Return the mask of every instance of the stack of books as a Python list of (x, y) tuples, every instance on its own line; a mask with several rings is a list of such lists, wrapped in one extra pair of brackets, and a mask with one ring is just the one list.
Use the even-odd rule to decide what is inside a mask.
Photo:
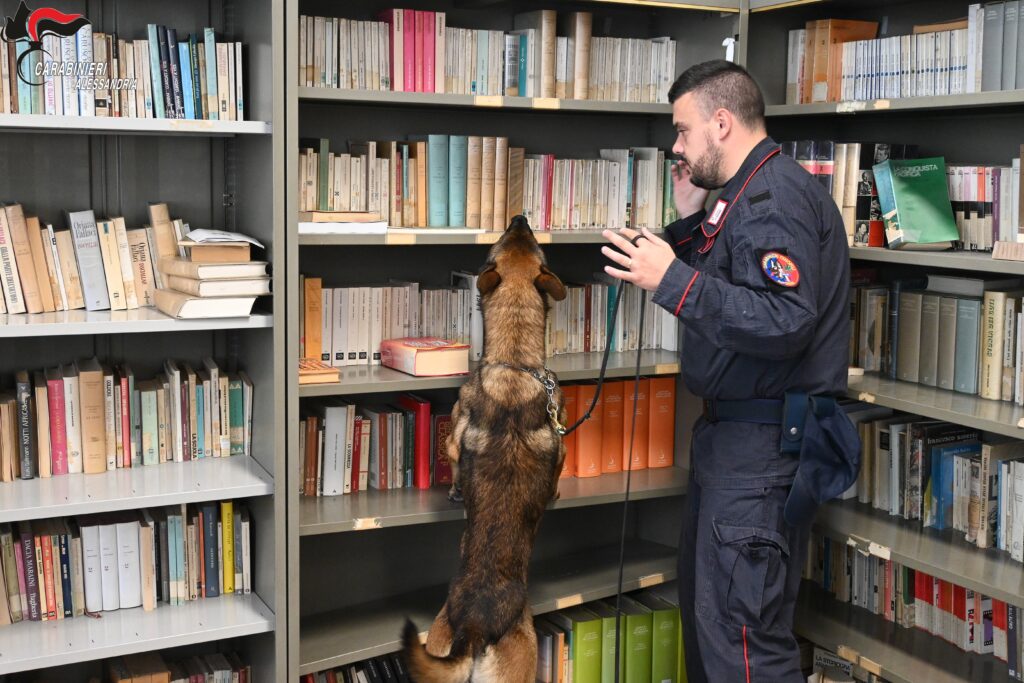
[(251, 246), (263, 247), (256, 240), (240, 234), (213, 230), (193, 230), (177, 241), (178, 255), (161, 256), (158, 267), (163, 283), (155, 294), (156, 307), (162, 312), (176, 318), (189, 319), (249, 316), (257, 296), (270, 294), (270, 279), (266, 272), (267, 262), (251, 260)]

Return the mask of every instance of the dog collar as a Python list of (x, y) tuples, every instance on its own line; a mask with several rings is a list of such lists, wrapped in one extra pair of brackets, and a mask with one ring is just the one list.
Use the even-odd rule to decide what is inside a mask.
[(491, 364), (500, 365), (527, 373), (539, 381), (543, 387), (547, 395), (547, 412), (550, 420), (554, 428), (558, 434), (564, 436), (566, 433), (566, 429), (560, 422), (558, 418), (558, 407), (554, 397), (558, 384), (553, 373), (544, 366), (539, 370), (532, 368), (528, 368), (499, 361)]

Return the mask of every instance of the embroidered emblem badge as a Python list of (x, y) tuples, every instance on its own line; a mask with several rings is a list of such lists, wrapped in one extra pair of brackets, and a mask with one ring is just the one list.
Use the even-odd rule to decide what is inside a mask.
[(793, 260), (786, 255), (775, 251), (765, 252), (761, 259), (762, 270), (767, 278), (774, 283), (787, 288), (793, 288), (798, 285), (800, 278), (799, 270)]

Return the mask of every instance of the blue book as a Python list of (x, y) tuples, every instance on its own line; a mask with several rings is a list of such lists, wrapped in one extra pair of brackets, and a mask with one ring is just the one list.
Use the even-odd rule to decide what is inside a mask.
[(519, 92), (520, 96), (534, 96), (528, 83), (528, 36), (525, 32), (519, 35)]
[(205, 439), (205, 397), (202, 382), (197, 382), (195, 402), (196, 403), (197, 439), (196, 457), (200, 458), (207, 457), (204, 447)]
[(220, 565), (218, 555), (218, 525), (219, 519), (217, 502), (202, 504), (202, 512), (203, 520), (201, 532), (203, 534), (204, 554), (203, 561), (205, 565), (205, 597), (216, 597), (220, 595)]
[(185, 111), (183, 97), (181, 64), (176, 29), (172, 28), (166, 28), (169, 59), (169, 72), (171, 80), (171, 90), (174, 102), (174, 107), (176, 114), (176, 118), (182, 119), (185, 118)]
[(204, 102), (202, 87), (202, 80), (200, 72), (199, 49), (198, 38), (194, 32), (189, 38), (189, 53), (191, 61), (191, 74), (195, 117), (198, 121), (206, 118), (203, 112)]
[[(28, 114), (35, 113), (32, 108), (34, 99), (32, 92), (33, 87), (18, 77), (16, 79), (17, 85), (18, 107), (18, 112), (22, 114)], [(32, 59), (30, 58), (24, 62), (21, 61), (22, 55), (28, 51), (28, 40), (20, 40), (15, 43), (17, 54), (17, 62), (21, 64), (21, 73), (30, 79), (34, 76), (31, 75), (32, 67)]]
[(979, 356), (979, 347), (981, 299), (961, 298), (957, 300), (956, 328), (955, 337), (954, 390), (962, 393), (973, 394), (978, 393), (977, 380)]
[(163, 85), (157, 25), (148, 23), (147, 30), (150, 68), (152, 99), (154, 118), (166, 118), (163, 91)]
[(181, 79), (182, 83), (184, 112), (184, 118), (192, 120), (196, 119), (192, 75), (191, 59), (189, 43), (185, 42), (179, 42), (178, 47)]
[(442, 227), (446, 225), (448, 220), (448, 199), (449, 195), (448, 184), (448, 158), (449, 136), (441, 134), (429, 134), (427, 145), (428, 169), (428, 204), (429, 210), (428, 227)]
[(176, 519), (177, 513), (169, 511), (167, 515), (168, 555), (168, 576), (170, 587), (168, 602), (172, 605), (178, 605), (179, 601), (177, 589), (178, 571), (178, 536)]
[(940, 530), (951, 527), (953, 522), (953, 507), (955, 503), (955, 469), (957, 457), (964, 457), (968, 459), (972, 456), (980, 454), (982, 446), (978, 443), (966, 443), (947, 446), (936, 447), (932, 449), (931, 458), (931, 498), (930, 502), (932, 510), (931, 526)]
[(448, 226), (466, 226), (466, 198), (468, 137), (463, 135), (452, 135), (449, 139), (448, 162), (448, 187), (449, 191), (448, 206)]

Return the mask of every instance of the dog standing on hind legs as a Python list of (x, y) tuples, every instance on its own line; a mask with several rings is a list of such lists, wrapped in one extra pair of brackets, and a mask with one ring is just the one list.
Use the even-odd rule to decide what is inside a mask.
[(527, 572), (536, 533), (546, 505), (555, 498), (565, 453), (563, 440), (555, 425), (565, 422), (563, 399), (555, 377), (545, 369), (545, 329), (549, 296), (558, 301), (566, 297), (565, 285), (546, 267), (546, 260), (525, 217), (516, 216), (491, 250), (478, 278), (485, 332), (483, 360), (462, 387), (452, 413), (452, 432), (447, 443), (454, 477), (450, 498), (463, 497), (468, 521), (461, 540), (459, 568), (449, 587), (447, 600), (431, 626), (425, 647), (420, 644), (416, 626), (407, 620), (403, 634), (404, 653), (412, 681), (418, 683), (531, 683), (535, 680), (537, 647), (527, 592)]

